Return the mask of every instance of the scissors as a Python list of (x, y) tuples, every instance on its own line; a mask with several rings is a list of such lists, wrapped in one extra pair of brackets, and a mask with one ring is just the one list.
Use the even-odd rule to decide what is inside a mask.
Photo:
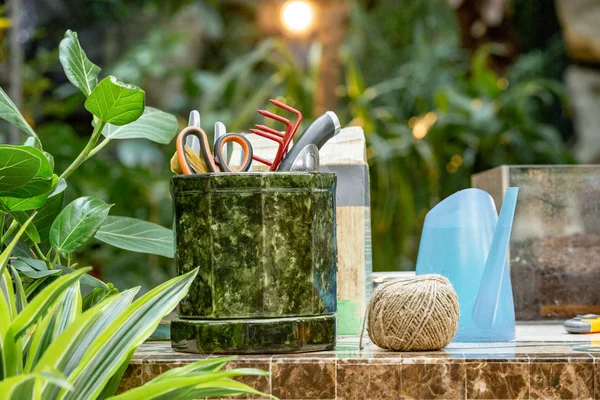
[[(205, 162), (209, 173), (224, 172), (243, 172), (248, 171), (252, 162), (253, 153), (251, 144), (245, 136), (239, 134), (231, 133), (220, 135), (216, 141), (214, 147), (214, 157), (211, 153), (209, 142), (206, 134), (199, 126), (189, 126), (182, 130), (178, 136), (176, 145), (178, 162), (184, 174), (193, 174), (203, 172), (201, 171), (195, 171), (190, 165), (185, 150), (185, 146), (190, 144), (192, 149), (197, 148), (199, 157)], [(238, 170), (232, 170), (227, 162), (225, 145), (230, 142), (236, 143), (242, 147), (243, 159)], [(190, 122), (196, 119), (190, 115)], [(198, 112), (192, 112), (193, 115)]]

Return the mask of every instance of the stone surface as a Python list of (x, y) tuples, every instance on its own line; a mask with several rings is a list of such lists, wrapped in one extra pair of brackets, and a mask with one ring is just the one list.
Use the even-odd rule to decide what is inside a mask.
[(467, 398), (476, 399), (522, 399), (529, 398), (529, 364), (520, 362), (514, 363), (499, 362), (491, 362), (466, 363)]
[(181, 274), (200, 266), (200, 271), (188, 294), (182, 301), (179, 308), (179, 317), (204, 318), (226, 318), (277, 317), (334, 313), (336, 309), (335, 240), (335, 175), (319, 173), (246, 173), (242, 174), (225, 174), (178, 176), (171, 178), (171, 188), (175, 214), (176, 270)]
[(282, 400), (303, 399), (336, 399), (335, 370), (335, 360), (306, 360), (300, 359), (293, 362), (286, 362), (283, 360), (276, 360), (271, 364), (272, 394)]
[[(289, 351), (319, 349), (331, 347), (334, 334), (331, 328), (336, 306), (335, 174), (323, 173), (234, 173), (230, 174), (208, 174), (172, 177), (171, 187), (174, 209), (174, 224), (176, 248), (175, 261), (177, 273), (182, 274), (199, 267), (199, 272), (188, 293), (179, 306), (179, 321), (172, 325), (171, 333), (176, 350), (215, 352), (222, 346), (221, 352)], [(280, 320), (259, 324), (246, 321), (255, 318), (309, 317), (327, 315), (327, 329), (309, 319), (301, 325)], [(182, 342), (195, 341), (189, 346)], [(273, 349), (268, 349), (269, 343), (273, 343)], [(208, 319), (222, 322), (209, 323)], [(274, 327), (275, 331), (262, 331)]]
[[(238, 379), (261, 391), (289, 400), (318, 399), (473, 399), (481, 398), (490, 399), (536, 398), (547, 399), (593, 398), (600, 399), (600, 347), (594, 344), (600, 339), (600, 334), (582, 335), (567, 335), (560, 324), (539, 324), (517, 325), (517, 341), (497, 343), (452, 343), (442, 351), (401, 353), (386, 351), (369, 343), (360, 351), (357, 336), (338, 338), (336, 350), (301, 354), (261, 355), (242, 355), (228, 365), (226, 369), (252, 367), (272, 372), (269, 377), (246, 377)], [(135, 353), (121, 383), (120, 391), (146, 383), (159, 373), (191, 362), (214, 356), (172, 352), (169, 342), (146, 342)]]
[(530, 397), (533, 399), (586, 399), (593, 398), (594, 394), (594, 367), (593, 363), (569, 363), (569, 364), (554, 362), (550, 363), (546, 362), (537, 362), (531, 364), (530, 371)]
[(576, 60), (588, 63), (600, 63), (600, 26), (598, 22), (600, 19), (600, 3), (595, 0), (556, 0), (557, 10), (568, 52), (571, 57)]
[(581, 166), (509, 166), (496, 168), (473, 176), (473, 186), (486, 190), (493, 196), (496, 206), (500, 209), (505, 188), (511, 186), (519, 187), (519, 195), (510, 243), (510, 265), (516, 320), (537, 320), (543, 318), (566, 319), (579, 314), (600, 313), (600, 291), (595, 287), (600, 278), (600, 166)]

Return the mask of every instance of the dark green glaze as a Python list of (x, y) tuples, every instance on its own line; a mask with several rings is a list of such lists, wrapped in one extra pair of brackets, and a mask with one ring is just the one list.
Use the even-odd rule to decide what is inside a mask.
[[(320, 173), (245, 173), (241, 174), (212, 174), (175, 177), (170, 181), (174, 207), (174, 224), (176, 244), (176, 267), (179, 275), (200, 266), (200, 271), (188, 294), (181, 302), (179, 310), (180, 321), (174, 327), (172, 336), (191, 341), (186, 319), (277, 318), (276, 329), (279, 342), (270, 335), (266, 336), (276, 349), (286, 349), (285, 344), (290, 341), (292, 347), (284, 351), (307, 347), (298, 345), (297, 322), (281, 322), (282, 317), (315, 316), (334, 313), (336, 308), (335, 201), (335, 175)], [(193, 347), (212, 352), (219, 352), (220, 343), (227, 343), (228, 348), (242, 352), (249, 341), (256, 348), (256, 341), (244, 336), (250, 332), (248, 327), (239, 328), (247, 322), (240, 320), (233, 325), (229, 322), (209, 324), (205, 321), (194, 327), (194, 338), (198, 338), (198, 345)], [(301, 337), (308, 343), (312, 340), (310, 335)], [(321, 350), (324, 344), (319, 340), (316, 344)], [(260, 327), (270, 325), (267, 319)], [(259, 345), (264, 351), (266, 342)], [(261, 332), (258, 327), (251, 332)], [(326, 340), (328, 346), (334, 343)]]
[(335, 343), (335, 318), (332, 314), (323, 316), (284, 318), (217, 320), (193, 320), (176, 318), (171, 323), (171, 331), (172, 349), (179, 351), (209, 354), (210, 353), (280, 353), (329, 350), (333, 348)]

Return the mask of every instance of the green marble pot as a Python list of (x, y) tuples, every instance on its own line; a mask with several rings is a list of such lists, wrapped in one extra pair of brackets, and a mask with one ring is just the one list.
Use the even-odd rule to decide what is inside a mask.
[(176, 251), (175, 261), (177, 272), (181, 274), (200, 266), (200, 271), (189, 292), (179, 305), (179, 317), (171, 323), (172, 346), (175, 350), (204, 353), (224, 353), (289, 352), (331, 349), (335, 342), (336, 278), (335, 219), (335, 175), (324, 173), (234, 173), (176, 176), (171, 179), (171, 190), (174, 208)]

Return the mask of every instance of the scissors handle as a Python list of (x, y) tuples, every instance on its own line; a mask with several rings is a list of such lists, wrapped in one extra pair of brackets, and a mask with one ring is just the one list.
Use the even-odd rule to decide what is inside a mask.
[(227, 162), (227, 158), (225, 150), (225, 145), (229, 142), (236, 143), (241, 146), (243, 158), (240, 168), (234, 171), (233, 172), (245, 172), (249, 170), (252, 162), (253, 152), (252, 145), (246, 137), (242, 135), (234, 133), (229, 133), (219, 137), (215, 143), (214, 150), (214, 160), (223, 172), (232, 172)]
[(182, 172), (187, 175), (197, 173), (200, 171), (193, 171), (189, 164), (185, 150), (186, 139), (190, 136), (195, 136), (200, 141), (200, 156), (206, 164), (210, 172), (218, 172), (220, 171), (219, 167), (215, 164), (215, 161), (210, 151), (207, 135), (200, 127), (189, 126), (182, 130), (178, 136), (176, 144), (177, 150), (177, 156)]

